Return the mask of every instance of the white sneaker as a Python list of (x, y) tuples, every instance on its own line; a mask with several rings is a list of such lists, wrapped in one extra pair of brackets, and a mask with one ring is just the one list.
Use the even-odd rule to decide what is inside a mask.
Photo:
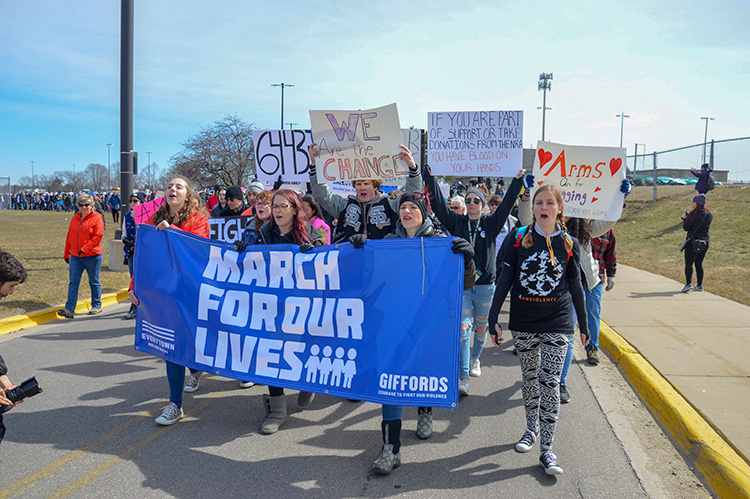
[(255, 386), (255, 383), (251, 381), (241, 381), (239, 386), (244, 389), (245, 388), (249, 388)]
[(171, 402), (166, 406), (164, 407), (161, 415), (157, 418), (155, 420), (156, 423), (161, 425), (168, 426), (174, 424), (184, 416), (182, 408)]
[(471, 360), (470, 369), (470, 376), (475, 377), (480, 377), (481, 375), (481, 370), (480, 361), (477, 357), (477, 359), (473, 359)]
[(191, 393), (197, 391), (199, 387), (200, 379), (203, 374), (202, 370), (189, 375), (185, 386), (184, 387), (183, 392)]
[(462, 379), (460, 380), (459, 381), (459, 395), (461, 395), (468, 396), (470, 391), (469, 384), (469, 380), (467, 379)]

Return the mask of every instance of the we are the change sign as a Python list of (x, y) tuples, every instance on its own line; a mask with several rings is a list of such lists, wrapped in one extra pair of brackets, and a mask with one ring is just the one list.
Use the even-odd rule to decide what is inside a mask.
[(523, 149), (523, 111), (481, 111), (477, 112), (428, 112), (428, 137), (429, 165), (434, 175), (469, 176), (513, 177), (522, 169)]
[(565, 216), (611, 221), (617, 221), (621, 216), (624, 194), (619, 190), (626, 174), (625, 169), (626, 148), (612, 147), (594, 147), (565, 145), (557, 143), (538, 141), (533, 171), (538, 186), (549, 184), (559, 187), (563, 193), (564, 211)]
[(408, 168), (405, 162), (395, 157), (401, 152), (402, 135), (396, 103), (383, 107), (365, 110), (354, 110), (310, 111), (311, 126), (314, 141), (318, 144), (320, 155), (316, 163), (318, 180), (324, 182), (346, 181), (350, 182), (362, 179), (390, 179), (408, 176)]
[(287, 182), (309, 182), (308, 170), (310, 161), (308, 147), (312, 142), (310, 131), (300, 130), (253, 130), (253, 138), (255, 154), (256, 172), (259, 181), (266, 185), (273, 185), (281, 174), (281, 180)]

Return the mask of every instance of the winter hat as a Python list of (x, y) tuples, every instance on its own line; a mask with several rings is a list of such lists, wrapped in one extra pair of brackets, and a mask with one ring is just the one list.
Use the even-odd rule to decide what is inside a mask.
[(407, 201), (411, 202), (417, 205), (422, 213), (423, 221), (427, 220), (428, 216), (428, 209), (424, 194), (418, 191), (410, 191), (406, 192), (399, 197), (399, 209), (403, 203)]
[(129, 199), (134, 197), (138, 199), (140, 202), (142, 204), (146, 202), (146, 196), (144, 192), (134, 192), (130, 197)]
[(229, 200), (230, 199), (238, 199), (243, 200), (243, 193), (241, 187), (237, 185), (231, 185), (226, 191), (225, 195), (225, 199)]
[(472, 193), (476, 195), (482, 202), (482, 206), (485, 206), (487, 203), (486, 199), (483, 193), (477, 189), (469, 189), (464, 197), (468, 197), (468, 195)]
[(263, 185), (262, 183), (258, 181), (253, 181), (255, 182), (250, 183), (247, 189), (247, 192), (261, 193), (264, 189), (265, 190)]
[(707, 200), (706, 195), (701, 193), (697, 195), (693, 198), (693, 202), (700, 206), (705, 206)]

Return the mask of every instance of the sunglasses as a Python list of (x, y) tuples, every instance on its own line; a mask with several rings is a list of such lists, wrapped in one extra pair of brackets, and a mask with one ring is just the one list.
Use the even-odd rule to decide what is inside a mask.
[(460, 206), (451, 206), (450, 208), (455, 211), (458, 211), (462, 209)]
[(90, 205), (89, 203), (85, 203), (81, 204), (79, 202), (78, 206), (81, 207), (89, 207)]
[(491, 206), (499, 206), (499, 203), (489, 202), (491, 203), (487, 203)]
[(474, 203), (475, 204), (482, 204), (482, 203), (481, 199), (477, 198), (467, 198), (466, 201), (467, 205), (470, 204)]

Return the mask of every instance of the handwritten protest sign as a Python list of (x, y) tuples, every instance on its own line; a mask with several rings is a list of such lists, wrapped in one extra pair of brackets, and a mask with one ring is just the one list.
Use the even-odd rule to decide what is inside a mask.
[(309, 111), (314, 141), (318, 144), (320, 155), (316, 163), (319, 182), (352, 181), (363, 179), (388, 179), (394, 177), (404, 177), (408, 175), (408, 168), (405, 162), (394, 157), (401, 152), (399, 145), (403, 142), (396, 103), (387, 106), (366, 110)]
[(133, 208), (134, 218), (136, 224), (142, 224), (146, 222), (158, 209), (164, 202), (165, 198), (163, 197), (159, 197), (155, 199), (146, 203), (144, 203)]
[(614, 147), (596, 147), (574, 146), (538, 141), (533, 171), (538, 186), (549, 184), (559, 187), (563, 195), (565, 216), (611, 221), (620, 219), (624, 195), (619, 189), (625, 176), (625, 167), (626, 149)]
[(273, 185), (280, 175), (285, 182), (305, 182), (309, 181), (308, 169), (309, 163), (308, 147), (312, 142), (312, 137), (310, 131), (298, 130), (253, 130), (253, 137), (257, 178), (266, 185)]
[(522, 169), (523, 144), (523, 111), (484, 111), (480, 112), (428, 112), (428, 141), (429, 163), (434, 175), (512, 177)]

